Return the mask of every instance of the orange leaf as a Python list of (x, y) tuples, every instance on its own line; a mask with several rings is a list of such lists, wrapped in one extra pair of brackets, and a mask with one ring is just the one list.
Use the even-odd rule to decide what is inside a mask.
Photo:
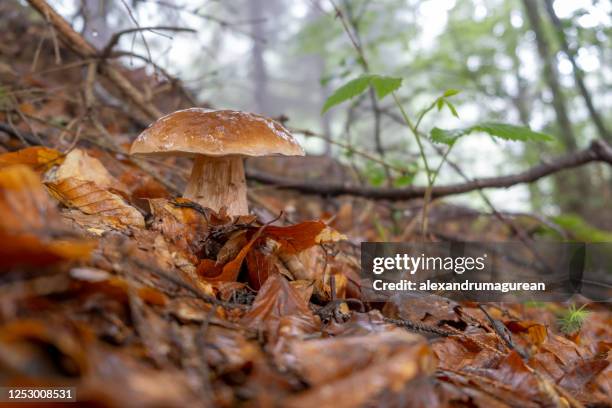
[(275, 265), (271, 256), (263, 253), (259, 249), (254, 249), (248, 253), (247, 258), (246, 256), (250, 286), (257, 291), (261, 286), (275, 270)]
[(25, 102), (18, 105), (19, 109), (22, 113), (23, 113), (27, 115), (32, 115), (35, 113), (35, 109), (33, 105), (31, 103)]
[(212, 278), (207, 279), (210, 281), (235, 281), (237, 278), (243, 261), (251, 248), (257, 239), (258, 239), (265, 228), (269, 228), (269, 226), (265, 225), (258, 229), (256, 233), (252, 236), (248, 243), (243, 247), (235, 258), (224, 266), (221, 274)]
[(535, 322), (523, 321), (510, 321), (505, 324), (512, 333), (520, 333), (527, 332), (527, 337), (531, 344), (538, 346), (543, 343), (546, 339), (548, 335), (547, 331), (546, 326)]
[(0, 230), (0, 265), (4, 267), (20, 264), (35, 265), (46, 265), (62, 260), (83, 259), (88, 257), (95, 244), (91, 242), (80, 240), (58, 240), (53, 237), (64, 229), (63, 221), (34, 171), (24, 165), (14, 165), (0, 168)]
[(138, 289), (138, 295), (142, 300), (151, 305), (164, 306), (167, 304), (167, 299), (166, 295), (161, 292), (153, 287), (143, 286)]
[(32, 147), (28, 147), (18, 151), (6, 153), (0, 155), (0, 168), (10, 165), (21, 164), (27, 165), (36, 171), (43, 172), (50, 168), (51, 166), (61, 164), (64, 158), (61, 152), (54, 149), (41, 146), (36, 146)]
[(317, 238), (322, 231), (326, 228), (326, 224), (320, 221), (309, 221), (286, 227), (271, 226), (267, 227), (264, 235), (273, 239), (281, 245), (281, 250), (294, 254), (309, 248), (317, 244)]
[(217, 264), (214, 260), (208, 259), (202, 259), (199, 263), (196, 270), (197, 275), (205, 279), (213, 278), (219, 276), (223, 270), (222, 266)]

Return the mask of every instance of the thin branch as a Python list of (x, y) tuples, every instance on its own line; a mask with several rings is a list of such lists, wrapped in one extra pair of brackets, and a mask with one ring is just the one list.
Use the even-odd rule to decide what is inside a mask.
[(108, 42), (104, 47), (101, 52), (101, 56), (104, 57), (109, 56), (113, 48), (117, 45), (122, 35), (141, 31), (162, 30), (178, 32), (187, 32), (194, 33), (198, 32), (194, 29), (190, 28), (175, 27), (169, 26), (153, 26), (149, 27), (136, 27), (123, 30), (114, 33)]
[[(612, 165), (612, 147), (601, 140), (595, 140), (589, 148), (562, 156), (552, 161), (535, 166), (525, 171), (516, 174), (497, 177), (474, 179), (469, 182), (438, 186), (434, 186), (431, 191), (432, 198), (455, 195), (488, 188), (506, 188), (523, 183), (530, 183), (560, 171), (578, 167), (593, 162), (604, 162)], [(313, 194), (325, 196), (354, 195), (374, 199), (401, 200), (409, 200), (423, 197), (427, 187), (423, 186), (411, 186), (404, 188), (386, 188), (364, 187), (344, 184), (322, 183), (305, 180), (293, 180), (252, 171), (249, 171), (247, 175), (250, 180), (256, 181), (266, 184), (271, 184), (280, 188), (297, 190), (307, 194)]]
[(290, 128), (292, 133), (300, 133), (307, 137), (315, 137), (324, 140), (329, 143), (344, 149), (347, 153), (357, 155), (395, 171), (401, 175), (407, 174), (409, 170), (403, 167), (395, 165), (367, 151), (356, 148), (350, 144), (338, 141), (325, 135), (316, 133), (306, 129), (302, 129)]

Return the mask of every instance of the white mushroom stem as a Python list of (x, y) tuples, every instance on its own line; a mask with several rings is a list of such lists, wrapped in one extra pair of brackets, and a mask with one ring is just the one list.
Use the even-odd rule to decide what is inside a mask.
[(248, 215), (247, 190), (242, 157), (238, 156), (229, 156), (218, 158), (206, 156), (198, 156), (195, 160), (190, 178), (184, 193), (184, 197), (196, 202), (203, 206), (218, 211), (225, 206), (229, 215)]

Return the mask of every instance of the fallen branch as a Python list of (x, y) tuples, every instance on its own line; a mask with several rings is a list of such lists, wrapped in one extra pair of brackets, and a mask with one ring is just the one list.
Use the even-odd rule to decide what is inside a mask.
[[(518, 184), (534, 182), (542, 178), (560, 171), (577, 167), (593, 162), (604, 162), (612, 165), (612, 147), (601, 140), (596, 140), (586, 149), (565, 155), (549, 162), (540, 164), (518, 174), (504, 176), (475, 179), (468, 182), (448, 185), (437, 186), (433, 187), (431, 194), (433, 198), (459, 194), (487, 188), (507, 188)], [(372, 199), (405, 200), (422, 198), (426, 190), (425, 186), (411, 186), (404, 188), (386, 188), (366, 187), (353, 185), (326, 183), (322, 183), (306, 180), (293, 180), (249, 170), (246, 176), (251, 180), (285, 189), (297, 190), (303, 193), (327, 196), (349, 195), (365, 197)]]

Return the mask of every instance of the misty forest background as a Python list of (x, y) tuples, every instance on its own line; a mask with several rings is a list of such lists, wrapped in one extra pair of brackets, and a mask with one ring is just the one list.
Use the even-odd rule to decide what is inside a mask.
[[(121, 36), (120, 47), (147, 56), (177, 78), (203, 102), (217, 108), (244, 109), (273, 117), (286, 116), (294, 127), (325, 136), (302, 138), (309, 154), (338, 159), (349, 168), (350, 177), (370, 185), (423, 183), (424, 177), (418, 166), (416, 144), (404, 127), (391, 99), (377, 102), (366, 95), (321, 115), (321, 106), (334, 89), (365, 71), (401, 77), (405, 79), (399, 93), (407, 111), (417, 113), (448, 88), (462, 90), (454, 99), (459, 119), (446, 110), (425, 117), (423, 128), (454, 128), (491, 120), (527, 126), (555, 137), (555, 143), (523, 144), (496, 141), (482, 134), (461, 141), (449, 157), (471, 178), (509, 174), (559, 155), (586, 147), (592, 139), (612, 140), (610, 81), (611, 77), (610, 15), (612, 7), (608, 1), (532, 1), (467, 0), (391, 1), (336, 0), (368, 61), (363, 65), (334, 11), (334, 4), (323, 0), (173, 1), (82, 0), (54, 2), (59, 12), (94, 45), (103, 47), (115, 32), (134, 26), (135, 19), (142, 26), (173, 26), (194, 28), (198, 33), (142, 32)], [(533, 184), (486, 192), (497, 209), (509, 212), (533, 212), (553, 218), (567, 228), (577, 228), (586, 234), (598, 234), (584, 223), (603, 229), (612, 229), (611, 176), (605, 165), (596, 165), (557, 175)], [(478, 193), (474, 192), (449, 200), (488, 210)], [(405, 171), (386, 171), (383, 163), (351, 154), (351, 148), (364, 150)], [(438, 184), (462, 181), (451, 165), (441, 169)], [(127, 56), (124, 61), (128, 67), (154, 70), (147, 63)], [(329, 177), (318, 172), (322, 164), (314, 162), (309, 175)], [(428, 155), (435, 157), (439, 152), (426, 145)]]

